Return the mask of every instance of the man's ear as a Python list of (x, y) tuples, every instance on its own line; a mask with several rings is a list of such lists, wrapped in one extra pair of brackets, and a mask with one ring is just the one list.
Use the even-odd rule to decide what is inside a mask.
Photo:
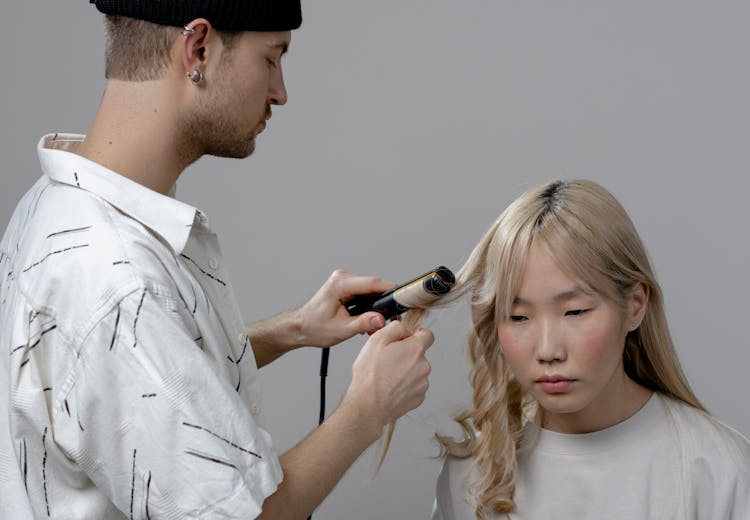
[(628, 292), (626, 303), (627, 312), (626, 319), (626, 327), (628, 332), (636, 330), (640, 325), (646, 313), (648, 305), (650, 291), (648, 286), (644, 282), (639, 282)]
[(218, 40), (216, 31), (214, 30), (209, 21), (203, 18), (197, 18), (186, 25), (183, 29), (179, 46), (180, 57), (185, 73), (189, 78), (197, 69), (201, 74), (201, 78), (206, 65), (207, 53), (206, 49), (207, 45), (212, 45)]

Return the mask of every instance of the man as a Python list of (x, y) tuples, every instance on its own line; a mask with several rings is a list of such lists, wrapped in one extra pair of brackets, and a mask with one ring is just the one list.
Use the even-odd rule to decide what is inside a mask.
[[(313, 511), (358, 456), (380, 436), (384, 426), (423, 402), (430, 366), (423, 355), (434, 339), (428, 330), (411, 334), (398, 322), (387, 324), (378, 313), (351, 318), (341, 303), (357, 294), (381, 292), (393, 285), (373, 277), (358, 277), (336, 270), (305, 306), (248, 327), (243, 324), (215, 237), (203, 213), (168, 196), (183, 169), (205, 154), (242, 158), (250, 154), (274, 107), (287, 102), (280, 61), (301, 21), (299, 0), (96, 0), (96, 7), (107, 15), (107, 89), (88, 135), (51, 134), (41, 138), (39, 153), (43, 175), (19, 203), (0, 246), (0, 359), (0, 518), (44, 517), (74, 519), (167, 518), (303, 518)], [(358, 333), (372, 333), (354, 364), (352, 382), (339, 406), (319, 428), (279, 458), (259, 421), (256, 369), (299, 346), (332, 346)]]

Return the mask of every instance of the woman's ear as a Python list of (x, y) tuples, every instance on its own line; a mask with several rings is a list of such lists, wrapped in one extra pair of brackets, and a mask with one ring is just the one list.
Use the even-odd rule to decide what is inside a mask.
[(649, 288), (644, 282), (639, 282), (630, 290), (627, 296), (626, 303), (627, 312), (625, 324), (628, 332), (636, 330), (640, 325), (645, 315), (647, 309), (649, 297)]

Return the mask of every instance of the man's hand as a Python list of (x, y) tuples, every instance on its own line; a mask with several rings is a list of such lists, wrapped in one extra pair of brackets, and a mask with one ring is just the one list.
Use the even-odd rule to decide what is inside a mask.
[(372, 335), (360, 352), (352, 367), (352, 382), (342, 402), (341, 407), (353, 406), (362, 411), (367, 411), (368, 422), (372, 422), (375, 439), (380, 435), (384, 426), (419, 406), (423, 402), (429, 385), (428, 378), (431, 368), (425, 356), (426, 351), (432, 344), (435, 338), (428, 329), (419, 329), (412, 335), (400, 321), (390, 322), (386, 327)]
[(286, 520), (305, 518), (320, 504), (347, 470), (368, 446), (379, 438), (387, 424), (423, 403), (427, 389), (430, 366), (425, 357), (425, 351), (433, 342), (433, 334), (426, 329), (421, 329), (412, 335), (400, 321), (390, 323), (370, 337), (354, 363), (352, 382), (339, 406), (326, 421), (299, 444), (282, 455), (280, 459), (284, 474), (284, 479), (277, 491), (264, 502), (262, 514), (259, 519)]
[(246, 328), (258, 367), (264, 366), (290, 350), (305, 346), (329, 347), (360, 333), (372, 333), (385, 326), (385, 319), (379, 313), (370, 312), (354, 317), (350, 316), (343, 304), (354, 296), (362, 294), (382, 293), (394, 287), (394, 284), (375, 277), (354, 276), (342, 270), (336, 270), (306, 304), (295, 310), (283, 312), (271, 318), (251, 324)]
[(357, 295), (366, 294), (381, 293), (393, 288), (395, 284), (376, 277), (355, 276), (339, 269), (332, 273), (328, 279), (306, 304), (295, 311), (301, 337), (300, 342), (306, 346), (329, 347), (345, 340), (355, 335), (364, 333), (371, 334), (385, 326), (385, 319), (378, 312), (368, 312), (355, 317), (350, 316), (343, 303)]

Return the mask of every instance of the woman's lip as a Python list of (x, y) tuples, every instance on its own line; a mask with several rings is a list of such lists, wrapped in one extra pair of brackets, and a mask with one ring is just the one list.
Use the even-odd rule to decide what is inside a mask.
[(547, 378), (543, 378), (537, 381), (537, 383), (545, 393), (562, 393), (568, 390), (575, 381), (576, 380), (571, 379)]

